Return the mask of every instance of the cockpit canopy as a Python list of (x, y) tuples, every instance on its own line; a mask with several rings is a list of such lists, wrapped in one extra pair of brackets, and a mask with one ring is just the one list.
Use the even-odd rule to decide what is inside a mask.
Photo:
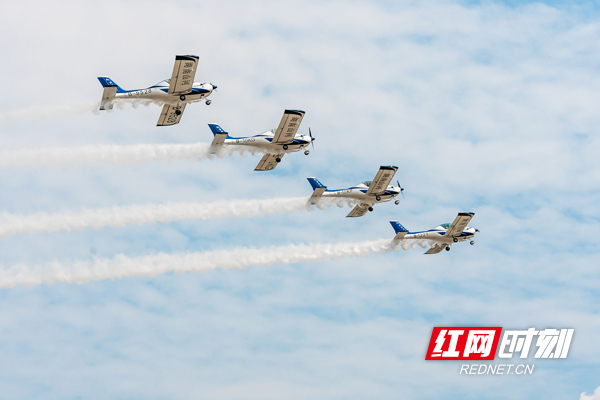
[(448, 229), (450, 227), (451, 223), (443, 223), (445, 224), (441, 224), (440, 226), (445, 229)]
[(168, 79), (164, 80), (160, 82), (153, 86), (160, 86), (164, 84), (170, 85), (170, 80), (172, 79)]
[(372, 181), (365, 181), (361, 183), (368, 187), (370, 187), (370, 186), (372, 183)]

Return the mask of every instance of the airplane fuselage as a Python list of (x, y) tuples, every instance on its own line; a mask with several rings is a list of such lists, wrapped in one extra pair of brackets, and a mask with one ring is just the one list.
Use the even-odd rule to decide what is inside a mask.
[(222, 145), (245, 146), (249, 146), (261, 148), (267, 153), (275, 154), (296, 152), (301, 150), (308, 146), (312, 141), (314, 139), (306, 135), (296, 134), (292, 143), (281, 145), (283, 144), (273, 144), (272, 142), (274, 135), (274, 130), (270, 130), (258, 135), (249, 137), (238, 137), (240, 138), (230, 137), (226, 138)]
[[(435, 228), (430, 230), (417, 232), (410, 232), (405, 235), (402, 239), (424, 239), (431, 240), (443, 243), (454, 243), (454, 237), (445, 237), (446, 229), (442, 228)], [(475, 236), (476, 230), (475, 228), (466, 227), (461, 234), (462, 235), (456, 237), (458, 242), (470, 240)]]
[(120, 89), (115, 95), (115, 99), (145, 99), (173, 103), (186, 103), (199, 101), (211, 95), (216, 86), (208, 83), (202, 83), (194, 82), (190, 93), (183, 95), (171, 95), (168, 93), (169, 85), (166, 81), (164, 81), (150, 87), (144, 89), (128, 90)]
[(377, 203), (386, 202), (391, 200), (400, 194), (401, 190), (400, 187), (389, 185), (384, 193), (377, 196), (367, 195), (368, 188), (366, 185), (360, 184), (360, 185), (346, 189), (332, 190), (326, 189), (320, 197), (339, 198), (346, 198), (359, 200), (365, 203)]

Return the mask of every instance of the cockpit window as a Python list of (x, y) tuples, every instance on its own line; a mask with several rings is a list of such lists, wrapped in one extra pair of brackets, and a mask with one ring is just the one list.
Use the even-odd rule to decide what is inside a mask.
[(445, 229), (448, 229), (449, 228), (451, 224), (449, 223), (443, 223), (445, 224), (441, 224), (441, 227)]
[(370, 186), (372, 182), (373, 181), (365, 181), (361, 183), (368, 187), (370, 187)]
[(169, 84), (170, 84), (170, 80), (172, 79), (168, 79), (164, 80), (156, 84), (155, 86), (159, 86), (164, 83)]

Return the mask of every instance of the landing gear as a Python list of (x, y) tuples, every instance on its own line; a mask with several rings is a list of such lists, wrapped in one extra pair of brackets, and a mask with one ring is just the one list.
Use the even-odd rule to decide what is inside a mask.
[(206, 100), (206, 105), (209, 105), (213, 102), (211, 100)]
[(373, 207), (369, 207), (368, 209), (371, 213), (373, 211)]
[(310, 151), (309, 150), (305, 150), (304, 153), (305, 155), (309, 155), (310, 153)]
[(175, 112), (176, 115), (178, 116), (182, 114), (182, 112), (178, 109), (176, 109)]
[(458, 242), (458, 238), (453, 238), (453, 240), (456, 244)]
[(445, 248), (447, 250), (445, 251), (450, 251), (450, 247), (449, 246)]
[(470, 241), (470, 244), (473, 245), (476, 243), (474, 241)]
[(397, 205), (401, 202), (399, 200), (395, 200), (395, 205)]
[(186, 97), (185, 95), (180, 95), (180, 97), (179, 97), (181, 101), (185, 101)]
[(283, 145), (283, 150), (288, 150), (288, 145), (286, 144)]
[(376, 196), (376, 200), (379, 201), (381, 201), (381, 196)]
[(278, 163), (281, 162), (281, 158), (277, 158), (274, 160)]

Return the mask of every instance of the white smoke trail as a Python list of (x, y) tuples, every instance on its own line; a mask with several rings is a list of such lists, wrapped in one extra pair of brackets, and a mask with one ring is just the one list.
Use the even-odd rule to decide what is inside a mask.
[(5, 125), (9, 123), (29, 120), (34, 119), (45, 119), (55, 117), (59, 117), (84, 114), (90, 112), (95, 114), (99, 114), (99, 107), (100, 101), (78, 101), (69, 103), (48, 105), (44, 106), (37, 106), (16, 110), (9, 111), (0, 115), (0, 124)]
[[(281, 198), (258, 200), (240, 200), (219, 201), (210, 203), (188, 202), (151, 205), (142, 205), (118, 206), (100, 209), (85, 209), (79, 212), (69, 212), (52, 214), (40, 213), (28, 215), (0, 214), (0, 237), (8, 237), (19, 233), (39, 234), (66, 231), (83, 230), (87, 228), (122, 227), (128, 224), (135, 224), (139, 225), (160, 222), (165, 223), (184, 220), (201, 220), (268, 215), (315, 209), (307, 204), (308, 197)], [(322, 205), (330, 207), (334, 204), (344, 206), (339, 199), (327, 199)]]
[(199, 160), (209, 155), (209, 145), (204, 143), (194, 144), (150, 144), (128, 145), (121, 146), (115, 145), (84, 146), (76, 148), (55, 148), (17, 151), (9, 152), (0, 152), (0, 168), (29, 167), (53, 166), (62, 167), (67, 167), (78, 165), (110, 164), (143, 163), (154, 161), (164, 161), (180, 159), (195, 159)]
[(258, 148), (242, 146), (228, 146), (219, 150), (217, 154), (212, 154), (211, 144), (203, 143), (195, 143), (193, 144), (148, 144), (126, 145), (105, 145), (85, 146), (73, 148), (55, 148), (0, 152), (0, 168), (7, 169), (21, 167), (27, 168), (48, 166), (59, 167), (69, 167), (77, 165), (116, 164), (136, 163), (141, 164), (156, 161), (191, 160), (201, 160), (205, 158), (232, 156), (237, 153), (243, 157), (247, 154), (253, 155), (264, 152)]
[[(41, 105), (15, 110), (9, 111), (0, 115), (0, 125), (6, 125), (10, 123), (30, 120), (35, 119), (47, 119), (57, 117), (62, 117), (92, 113), (96, 115), (100, 115), (100, 100), (82, 100), (65, 103), (40, 106)], [(114, 108), (122, 110), (127, 106), (130, 106), (135, 109), (141, 105), (147, 107), (151, 105), (157, 105), (161, 107), (165, 104), (176, 104), (176, 102), (169, 102), (144, 99), (120, 99), (113, 101)], [(106, 110), (108, 113), (112, 110)]]
[(399, 247), (393, 245), (389, 239), (369, 241), (368, 242), (302, 245), (292, 245), (254, 249), (250, 248), (239, 248), (198, 253), (170, 254), (160, 253), (156, 255), (137, 257), (130, 257), (119, 255), (112, 259), (97, 258), (90, 262), (82, 261), (63, 263), (56, 261), (46, 265), (31, 265), (20, 264), (7, 268), (0, 268), (0, 288), (9, 288), (19, 285), (31, 286), (61, 282), (82, 284), (92, 281), (140, 276), (151, 277), (170, 272), (181, 273), (192, 272), (203, 273), (218, 269), (241, 269), (253, 266), (265, 266), (279, 263), (288, 264), (303, 262), (311, 262), (348, 257), (364, 257), (374, 253), (386, 253), (392, 251), (399, 251)]

